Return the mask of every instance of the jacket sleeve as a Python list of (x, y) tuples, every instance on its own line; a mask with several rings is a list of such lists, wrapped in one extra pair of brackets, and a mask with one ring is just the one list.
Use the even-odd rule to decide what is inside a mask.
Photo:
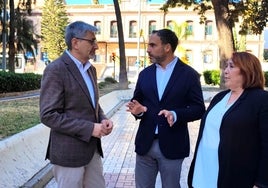
[(260, 151), (260, 157), (258, 174), (256, 180), (256, 185), (261, 188), (268, 187), (268, 93), (266, 93), (265, 97), (261, 100), (262, 102), (262, 106), (260, 110), (259, 122), (260, 134), (260, 140), (261, 144)]

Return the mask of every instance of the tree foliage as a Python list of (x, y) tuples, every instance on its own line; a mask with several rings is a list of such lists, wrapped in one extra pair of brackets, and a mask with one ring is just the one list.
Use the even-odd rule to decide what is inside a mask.
[[(240, 25), (240, 33), (246, 34), (249, 32), (256, 34), (261, 34), (266, 25), (268, 21), (268, 0), (210, 0), (168, 0), (161, 9), (167, 12), (169, 8), (173, 8), (177, 6), (179, 7), (183, 7), (186, 9), (193, 7), (193, 10), (197, 12), (200, 16), (200, 23), (204, 23), (206, 20), (205, 12), (217, 8), (223, 8), (225, 13), (225, 18), (230, 27), (234, 27), (236, 22), (242, 23)], [(221, 6), (214, 6), (219, 5)]]
[[(177, 23), (174, 19), (172, 22), (172, 26), (168, 26), (167, 28), (173, 30), (171, 31), (175, 32), (179, 40), (179, 41), (187, 39), (187, 38), (189, 35), (189, 33), (187, 29), (188, 25), (188, 23), (187, 22)], [(189, 64), (189, 62), (186, 54), (186, 50), (182, 45), (178, 45), (177, 50), (179, 54), (180, 59), (184, 62), (184, 63)]]
[(42, 50), (48, 52), (48, 59), (53, 60), (60, 56), (66, 48), (66, 45), (64, 40), (64, 36), (65, 28), (68, 24), (68, 15), (67, 15), (65, 6), (63, 2), (63, 0), (45, 0), (45, 3), (42, 12), (41, 32), (42, 38)]
[(34, 59), (36, 53), (38, 41), (40, 38), (40, 36), (34, 32), (34, 30), (33, 25), (32, 25), (30, 20), (26, 18), (26, 15), (21, 13), (17, 8), (15, 11), (16, 18), (20, 18), (21, 19), (16, 19), (16, 25), (17, 31), (16, 40), (17, 48), (17, 52), (21, 53), (26, 54), (26, 52), (30, 52), (34, 55)]
[[(200, 23), (204, 23), (206, 21), (206, 17), (205, 13), (209, 10), (214, 10), (216, 25), (218, 33), (218, 40), (220, 63), (220, 67), (222, 71), (226, 60), (231, 57), (232, 52), (236, 50), (235, 42), (233, 32), (236, 23), (240, 23), (240, 28), (239, 32), (241, 35), (245, 35), (249, 33), (261, 34), (268, 21), (268, 0), (167, 0), (161, 9), (167, 13), (169, 8), (180, 7), (184, 7), (186, 10), (193, 6), (193, 10), (197, 12), (200, 16)], [(220, 87), (223, 88), (223, 74), (221, 74), (221, 82)]]

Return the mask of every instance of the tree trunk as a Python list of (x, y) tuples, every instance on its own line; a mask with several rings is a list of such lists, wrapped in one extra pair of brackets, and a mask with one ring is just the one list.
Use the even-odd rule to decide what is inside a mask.
[(9, 57), (9, 66), (8, 68), (10, 72), (15, 72), (15, 55), (16, 53), (15, 46), (14, 42), (15, 44), (15, 13), (14, 4), (14, 0), (10, 0), (9, 2), (10, 12), (10, 17), (9, 30), (8, 45), (9, 49), (8, 53)]
[(228, 19), (228, 0), (212, 0), (212, 5), (213, 3), (215, 17), (219, 40), (218, 41), (220, 61), (221, 79), (220, 84), (220, 88), (224, 89), (224, 76), (223, 72), (225, 65), (226, 60), (230, 58), (234, 50), (234, 40), (232, 31), (232, 27), (229, 22)]
[(117, 25), (119, 42), (119, 56), (120, 60), (119, 64), (120, 66), (119, 79), (119, 89), (128, 89), (128, 81), (126, 67), (126, 63), (125, 48), (124, 37), (122, 24), (121, 13), (119, 5), (118, 0), (113, 0), (114, 2), (115, 12), (117, 21)]

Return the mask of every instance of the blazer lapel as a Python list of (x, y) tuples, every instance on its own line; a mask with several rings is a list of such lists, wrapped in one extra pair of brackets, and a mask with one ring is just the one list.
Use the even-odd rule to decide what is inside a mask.
[(65, 56), (65, 62), (66, 66), (70, 73), (74, 78), (77, 82), (81, 88), (81, 89), (87, 97), (89, 101), (93, 108), (93, 104), (91, 99), (90, 94), (87, 87), (85, 82), (79, 70), (76, 66), (74, 62), (72, 62), (72, 59), (65, 53), (64, 52)]
[(164, 93), (163, 93), (161, 101), (168, 93), (169, 89), (171, 89), (174, 84), (180, 75), (181, 74), (176, 74), (180, 71), (179, 68), (180, 67), (182, 62), (181, 62), (179, 58), (178, 61), (177, 61), (172, 73), (168, 82), (165, 89), (164, 88)]
[(232, 106), (227, 110), (223, 117), (224, 118), (235, 108), (240, 105), (240, 103), (244, 100), (245, 100), (246, 95), (247, 97), (248, 91), (246, 90), (244, 90), (240, 97), (236, 100)]
[(95, 67), (94, 68), (92, 64), (88, 70), (88, 73), (92, 82), (94, 90), (94, 95), (95, 107), (97, 106), (98, 102), (99, 95), (98, 88), (96, 80), (97, 80), (96, 70)]
[(96, 69), (92, 64), (88, 70), (90, 76), (94, 89), (94, 95), (95, 99), (94, 97), (95, 103), (95, 116), (98, 123), (99, 121), (99, 114), (98, 116), (99, 109), (99, 100), (98, 102), (99, 98), (99, 93), (97, 81), (97, 74)]
[(156, 65), (154, 64), (153, 68), (152, 66), (153, 70), (154, 71), (148, 72), (152, 74), (147, 77), (152, 79), (151, 82), (149, 82), (147, 83), (152, 84), (153, 90), (153, 92), (156, 96), (159, 101), (159, 96), (157, 86), (156, 70)]

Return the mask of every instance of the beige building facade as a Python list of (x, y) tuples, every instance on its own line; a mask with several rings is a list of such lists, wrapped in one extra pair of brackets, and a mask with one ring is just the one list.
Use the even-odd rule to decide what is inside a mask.
[[(219, 69), (218, 36), (214, 16), (214, 12), (210, 11), (206, 13), (207, 20), (205, 24), (199, 24), (199, 15), (195, 12), (181, 8), (170, 9), (168, 13), (164, 14), (160, 9), (163, 4), (151, 3), (147, 0), (121, 0), (120, 6), (123, 25), (125, 47), (127, 66), (134, 65), (139, 61), (141, 67), (149, 65), (146, 52), (148, 37), (151, 31), (155, 29), (161, 29), (167, 27), (172, 27), (172, 21), (175, 21), (178, 25), (184, 22), (188, 23), (187, 28), (191, 35), (186, 38), (180, 40), (180, 46), (185, 50), (183, 50), (189, 64), (200, 73), (206, 70)], [(96, 56), (95, 63), (105, 65), (112, 63), (112, 52), (119, 56), (117, 25), (115, 12), (113, 4), (106, 4), (92, 5), (66, 5), (66, 8), (70, 22), (78, 20), (84, 21), (98, 27), (99, 31), (96, 36), (98, 41), (99, 49)], [(264, 40), (262, 35), (247, 35), (247, 51), (253, 52), (262, 62), (263, 56), (263, 52)], [(39, 2), (34, 8), (32, 15), (29, 17), (32, 21), (37, 33), (41, 34), (42, 7), (44, 2)], [(41, 44), (38, 50), (40, 55), (43, 50)], [(180, 52), (176, 50), (176, 55), (181, 56)], [(142, 29), (142, 35), (140, 35)]]

